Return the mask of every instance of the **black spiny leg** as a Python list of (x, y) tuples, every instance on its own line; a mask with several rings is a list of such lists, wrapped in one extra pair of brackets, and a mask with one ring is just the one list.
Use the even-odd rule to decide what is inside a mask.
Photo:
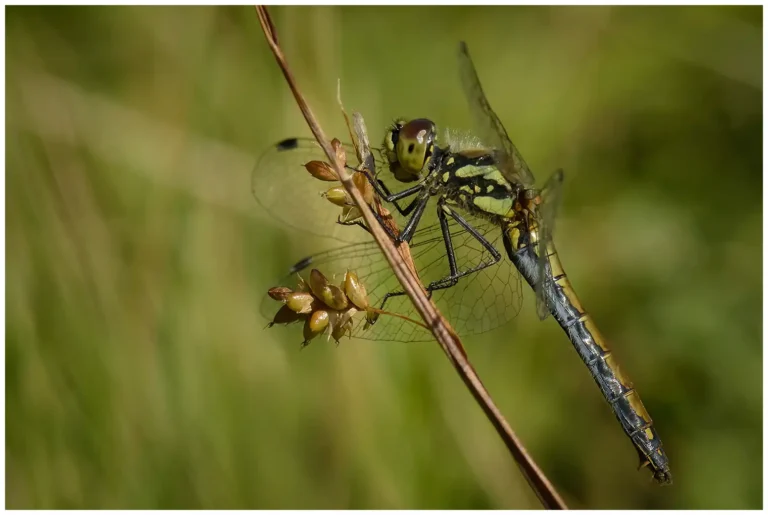
[[(460, 278), (477, 272), (499, 262), (501, 258), (501, 253), (483, 236), (461, 216), (443, 202), (438, 203), (438, 218), (439, 218), (449, 261), (450, 275), (439, 280), (434, 281), (427, 286), (427, 290), (431, 293), (438, 290), (448, 288), (454, 286)], [(455, 253), (452, 242), (446, 214), (448, 214), (483, 246), (492, 256), (492, 261), (484, 261), (472, 268), (459, 273), (456, 263)]]
[(410, 242), (426, 207), (430, 197), (427, 195), (416, 197), (404, 210), (400, 211), (406, 216), (413, 212), (413, 214), (401, 231), (398, 235), (386, 224), (378, 212), (374, 208), (373, 213), (379, 223), (392, 240), (397, 244), (404, 242)]
[(396, 243), (405, 242), (411, 243), (410, 242), (421, 218), (424, 212), (430, 197), (429, 195), (418, 196), (408, 207), (403, 210), (403, 214), (406, 215), (413, 211), (413, 214), (404, 227), (399, 236), (395, 239)]
[[(462, 217), (441, 200), (438, 204), (438, 214), (449, 263), (449, 275), (428, 285), (426, 289), (430, 296), (435, 291), (451, 287), (455, 285), (461, 277), (467, 276), (494, 265), (501, 260), (501, 253), (483, 236)], [(492, 261), (485, 261), (468, 270), (459, 272), (456, 262), (455, 251), (452, 242), (448, 220), (445, 215), (449, 215), (482, 245), (492, 255)], [(389, 298), (404, 295), (404, 291), (396, 291), (385, 294), (379, 309), (383, 310), (385, 304)]]

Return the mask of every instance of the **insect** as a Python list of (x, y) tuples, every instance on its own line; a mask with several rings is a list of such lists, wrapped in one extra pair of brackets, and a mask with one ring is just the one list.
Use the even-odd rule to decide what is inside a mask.
[[(540, 190), (536, 188), (533, 174), (488, 102), (465, 43), (459, 49), (460, 78), (481, 139), (463, 138), (439, 138), (435, 124), (429, 119), (398, 120), (387, 130), (382, 148), (374, 151), (376, 174), (365, 174), (378, 197), (398, 217), (400, 231), (390, 229), (380, 215), (376, 215), (395, 243), (408, 243), (420, 278), (435, 302), (461, 335), (483, 332), (503, 324), (517, 314), (521, 303), (521, 276), (536, 293), (537, 313), (542, 320), (551, 314), (567, 335), (638, 452), (642, 465), (648, 465), (659, 484), (672, 483), (668, 460), (652, 421), (630, 381), (623, 375), (591, 316), (585, 311), (564, 270), (551, 236), (564, 175), (557, 170)], [(383, 309), (409, 316), (414, 311), (373, 242), (363, 241), (316, 254), (293, 265), (291, 273), (319, 264), (328, 269), (354, 268), (369, 287), (369, 298)], [(352, 334), (369, 339), (411, 341), (430, 338), (427, 332), (392, 318), (355, 329)], [(368, 235), (347, 225), (328, 223), (325, 218), (296, 217), (286, 208), (272, 212), (293, 227), (352, 241)], [(269, 196), (265, 196), (260, 184), (271, 181), (266, 175), (275, 164), (270, 156), (308, 149), (312, 145), (289, 139), (268, 153), (254, 171), (254, 195), (268, 210)]]

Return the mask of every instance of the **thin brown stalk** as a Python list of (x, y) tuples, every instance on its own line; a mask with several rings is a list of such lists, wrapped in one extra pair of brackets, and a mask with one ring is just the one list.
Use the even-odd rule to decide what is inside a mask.
[(448, 322), (440, 313), (425, 293), (424, 288), (413, 272), (413, 263), (407, 262), (381, 227), (336, 155), (295, 81), (277, 39), (275, 28), (265, 6), (256, 6), (257, 13), (268, 43), (307, 123), (337, 174), (348, 194), (353, 198), (374, 238), (415, 307), (468, 388), (503, 440), (533, 490), (546, 509), (567, 509), (566, 505), (552, 485), (528, 453), (493, 401), (468, 359), (459, 338)]

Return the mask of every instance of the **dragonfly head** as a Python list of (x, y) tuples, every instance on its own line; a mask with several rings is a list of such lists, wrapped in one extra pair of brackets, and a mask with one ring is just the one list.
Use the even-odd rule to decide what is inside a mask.
[(390, 168), (396, 179), (402, 182), (411, 182), (419, 179), (422, 171), (427, 166), (435, 151), (434, 143), (436, 130), (435, 124), (430, 120), (422, 118), (408, 121), (398, 119), (387, 132), (384, 141)]

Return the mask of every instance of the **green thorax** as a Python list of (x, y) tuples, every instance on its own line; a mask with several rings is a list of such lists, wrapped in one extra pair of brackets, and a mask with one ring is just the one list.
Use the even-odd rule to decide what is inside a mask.
[(506, 180), (497, 166), (493, 156), (486, 150), (454, 152), (447, 151), (438, 157), (440, 164), (434, 169), (433, 189), (447, 199), (469, 211), (481, 215), (488, 215), (511, 219), (515, 214), (515, 203), (521, 187)]

